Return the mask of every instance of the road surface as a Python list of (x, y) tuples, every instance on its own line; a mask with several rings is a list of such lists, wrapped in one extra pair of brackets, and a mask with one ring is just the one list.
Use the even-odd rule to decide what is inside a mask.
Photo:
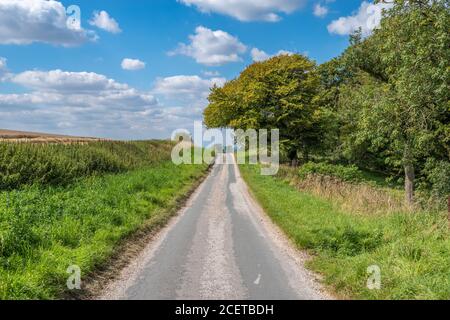
[(186, 207), (148, 246), (134, 262), (122, 272), (118, 280), (108, 286), (102, 298), (107, 299), (159, 300), (164, 299), (208, 300), (231, 299), (265, 300), (324, 299), (328, 298), (320, 289), (312, 274), (303, 267), (304, 257), (292, 247), (290, 243), (268, 219), (250, 195), (231, 154), (227, 154), (234, 164), (214, 166), (211, 173), (191, 198)]

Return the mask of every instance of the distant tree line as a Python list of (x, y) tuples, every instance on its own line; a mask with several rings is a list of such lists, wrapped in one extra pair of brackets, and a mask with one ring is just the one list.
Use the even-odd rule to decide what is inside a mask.
[(236, 129), (280, 128), (283, 157), (293, 165), (314, 160), (353, 164), (365, 169), (375, 171), (404, 180), (406, 199), (409, 204), (414, 203), (414, 188), (420, 187), (432, 191), (435, 195), (444, 199), (450, 194), (450, 32), (449, 0), (393, 0), (393, 8), (385, 11), (380, 27), (365, 39), (359, 30), (350, 37), (350, 45), (342, 55), (320, 65), (301, 55), (282, 55), (250, 65), (237, 78), (226, 83), (222, 88), (213, 87), (209, 99), (209, 104), (204, 113), (205, 122), (208, 127), (228, 127)]

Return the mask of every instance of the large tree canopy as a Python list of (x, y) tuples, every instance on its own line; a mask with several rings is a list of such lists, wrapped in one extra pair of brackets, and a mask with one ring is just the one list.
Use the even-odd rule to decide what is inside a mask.
[(235, 129), (279, 129), (282, 142), (292, 161), (297, 157), (297, 152), (303, 152), (306, 156), (313, 147), (317, 145), (319, 140), (321, 111), (313, 102), (314, 98), (318, 92), (319, 80), (315, 70), (315, 63), (301, 55), (281, 55), (262, 62), (252, 64), (240, 74), (238, 78), (225, 84), (223, 88), (213, 88), (209, 99), (210, 104), (204, 112), (205, 122), (208, 127), (229, 127)]
[(347, 59), (357, 68), (374, 79), (349, 95), (362, 94), (366, 102), (360, 101), (362, 108), (358, 131), (371, 142), (371, 146), (382, 149), (388, 146), (386, 161), (404, 166), (406, 195), (408, 202), (412, 203), (415, 174), (415, 168), (420, 160), (438, 153), (442, 153), (445, 148), (441, 141), (445, 139), (448, 115), (449, 87), (449, 74), (448, 70), (450, 35), (450, 17), (448, 7), (448, 0), (416, 0), (410, 1), (396, 0), (392, 9), (385, 11), (381, 26), (373, 35), (351, 47), (346, 53)]

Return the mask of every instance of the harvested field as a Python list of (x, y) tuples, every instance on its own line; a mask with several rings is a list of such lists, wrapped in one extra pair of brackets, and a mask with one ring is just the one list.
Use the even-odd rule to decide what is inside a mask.
[(0, 142), (21, 142), (44, 143), (76, 143), (83, 142), (100, 141), (105, 139), (94, 138), (90, 137), (78, 137), (63, 135), (51, 134), (31, 132), (20, 131), (8, 130), (0, 129)]

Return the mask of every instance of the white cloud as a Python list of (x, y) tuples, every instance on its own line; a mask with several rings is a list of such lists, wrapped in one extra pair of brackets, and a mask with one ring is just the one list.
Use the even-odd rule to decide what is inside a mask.
[(53, 70), (51, 71), (26, 71), (15, 75), (11, 78), (11, 82), (18, 84), (30, 89), (50, 92), (99, 92), (99, 93), (107, 91), (123, 91), (129, 89), (128, 85), (119, 83), (100, 74), (89, 72), (68, 72), (60, 70)]
[(0, 81), (3, 81), (5, 76), (7, 73), (7, 59), (3, 57), (0, 57)]
[(29, 105), (29, 101), (22, 100), (25, 105), (16, 100), (10, 108), (4, 104), (4, 97), (0, 96), (0, 128), (5, 128), (25, 131), (48, 132), (73, 135), (103, 137), (119, 139), (146, 139), (155, 138), (168, 139), (174, 129), (186, 127), (196, 119), (201, 119), (201, 112), (186, 112), (186, 108), (178, 107), (171, 107), (153, 106), (143, 110), (113, 109), (107, 109), (103, 107), (86, 109), (70, 105), (38, 103)]
[(169, 98), (176, 98), (185, 99), (187, 98), (199, 100), (204, 99), (208, 96), (211, 87), (215, 86), (222, 86), (226, 82), (226, 78), (216, 78), (204, 79), (196, 75), (179, 75), (175, 76), (157, 79), (153, 91), (153, 93), (162, 95)]
[(175, 55), (179, 54), (188, 56), (194, 58), (198, 63), (210, 66), (219, 66), (231, 62), (241, 61), (240, 55), (246, 52), (247, 48), (239, 39), (221, 30), (213, 31), (200, 25), (195, 31), (195, 35), (189, 35), (190, 43), (188, 44), (181, 43), (176, 50), (169, 52), (169, 55)]
[(270, 58), (270, 57), (271, 56), (262, 50), (257, 49), (259, 48), (254, 48), (251, 50), (251, 54), (253, 61), (257, 62), (264, 61)]
[(67, 72), (59, 70), (54, 70), (50, 71), (28, 71), (15, 75), (10, 78), (11, 83), (12, 82), (32, 91), (25, 94), (6, 95), (0, 95), (0, 107), (8, 103), (17, 103), (15, 104), (27, 103), (33, 106), (43, 105), (48, 106), (56, 106), (70, 108), (79, 108), (93, 110), (110, 110), (115, 109), (119, 110), (138, 111), (148, 108), (157, 104), (157, 100), (148, 92), (142, 92), (130, 87), (126, 84), (119, 83), (102, 75), (90, 72)]
[(59, 1), (49, 0), (0, 0), (0, 44), (4, 44), (27, 45), (35, 42), (39, 42), (65, 46), (72, 46), (81, 44), (85, 42), (94, 40), (98, 37), (91, 31), (84, 30), (79, 24), (69, 24), (66, 14), (66, 9)]
[(49, 130), (61, 128), (72, 128), (79, 130), (73, 134), (91, 134), (95, 128), (103, 128), (101, 135), (114, 135), (116, 130), (130, 128), (135, 121), (139, 123), (145, 120), (152, 121), (149, 117), (143, 118), (142, 113), (153, 114), (149, 111), (160, 107), (156, 98), (149, 92), (143, 92), (100, 74), (89, 72), (69, 72), (58, 70), (50, 71), (26, 71), (7, 78), (10, 82), (23, 87), (27, 91), (24, 93), (0, 94), (0, 127), (9, 126), (25, 129), (28, 124), (30, 129)]
[(176, 122), (180, 119), (184, 119), (177, 128), (182, 128), (191, 129), (193, 126), (193, 120), (201, 121), (203, 116), (202, 114), (204, 109), (208, 103), (207, 99), (211, 88), (215, 85), (220, 87), (225, 84), (226, 79), (221, 77), (209, 78), (203, 78), (197, 75), (178, 75), (169, 77), (157, 79), (152, 92), (163, 105), (178, 106), (171, 108), (169, 122), (164, 125), (169, 126), (172, 122)]
[(367, 36), (371, 34), (371, 32), (379, 26), (382, 18), (383, 9), (384, 10), (392, 8), (393, 4), (391, 3), (381, 3), (375, 4), (364, 1), (363, 2), (357, 12), (353, 15), (345, 17), (342, 17), (336, 20), (332, 21), (330, 25), (328, 25), (328, 31), (335, 34), (342, 35), (348, 35), (352, 33), (361, 28), (363, 36)]
[(132, 71), (144, 69), (146, 65), (146, 63), (137, 59), (134, 59), (124, 58), (121, 64), (122, 69)]
[(183, 4), (197, 7), (202, 12), (207, 13), (212, 12), (227, 15), (235, 18), (241, 21), (262, 21), (275, 22), (281, 20), (280, 13), (288, 14), (293, 12), (300, 8), (307, 0), (238, 0), (240, 1), (232, 0), (177, 0)]
[(202, 74), (207, 77), (211, 78), (214, 77), (218, 77), (220, 76), (220, 72), (216, 71), (211, 71), (205, 70), (201, 72), (203, 73)]
[(315, 16), (320, 17), (325, 17), (327, 15), (329, 11), (328, 7), (322, 5), (318, 3), (314, 6), (314, 8), (313, 12)]
[[(44, 71), (32, 70), (9, 76), (7, 80), (23, 88), (25, 93), (0, 94), (0, 128), (8, 128), (20, 130), (61, 133), (86, 136), (95, 136), (125, 139), (168, 138), (176, 128), (191, 128), (194, 120), (201, 120), (209, 89), (213, 84), (222, 85), (226, 80), (222, 78), (204, 79), (198, 76), (176, 76), (158, 80), (151, 91), (141, 91), (97, 73), (89, 72), (71, 72), (58, 70)], [(154, 95), (159, 95), (162, 99), (171, 98), (178, 99), (171, 104), (162, 104)]]
[(0, 71), (2, 71), (6, 70), (7, 63), (7, 59), (3, 57), (0, 57)]
[(253, 48), (251, 51), (251, 55), (254, 62), (261, 62), (269, 59), (275, 56), (284, 55), (293, 55), (294, 53), (290, 51), (285, 50), (281, 50), (279, 51), (275, 54), (271, 55), (262, 50), (261, 50), (257, 48)]
[(122, 31), (119, 26), (119, 25), (116, 20), (109, 16), (109, 14), (105, 11), (101, 11), (99, 12), (94, 12), (94, 14), (92, 18), (89, 22), (90, 25), (95, 26), (101, 29), (111, 33), (119, 33)]

